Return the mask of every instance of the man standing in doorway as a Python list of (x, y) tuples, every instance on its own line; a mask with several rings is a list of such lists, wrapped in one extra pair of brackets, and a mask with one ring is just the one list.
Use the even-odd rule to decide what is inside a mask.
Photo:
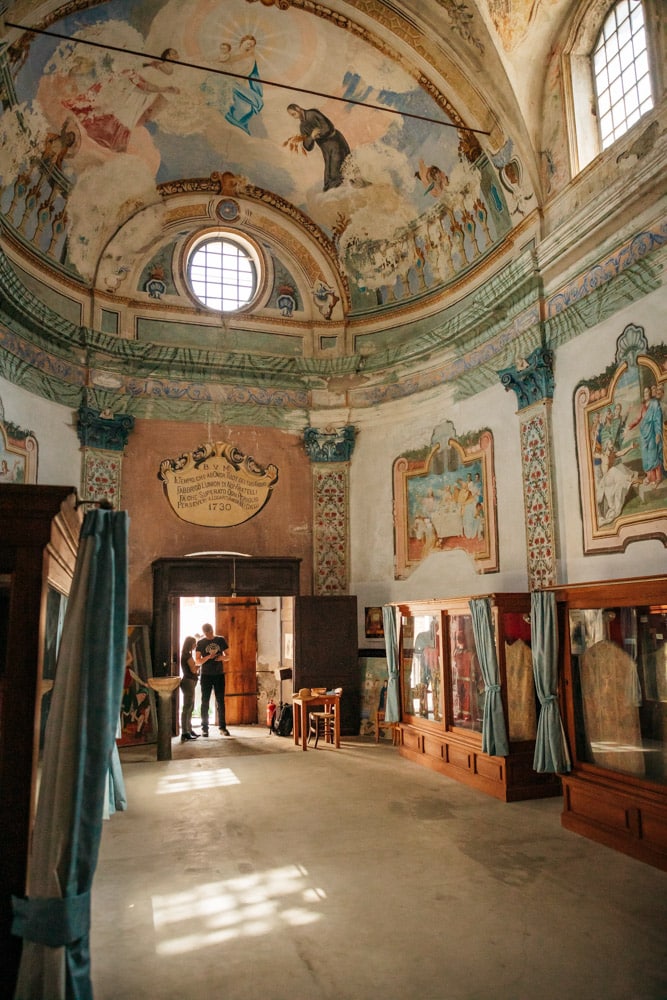
[(218, 711), (218, 718), (220, 733), (226, 736), (231, 736), (226, 726), (224, 697), (225, 693), (224, 661), (228, 658), (228, 643), (224, 637), (215, 635), (212, 625), (207, 623), (202, 626), (203, 636), (196, 644), (196, 662), (200, 667), (201, 691), (201, 710), (202, 736), (208, 737), (209, 733), (208, 728), (209, 705), (211, 693), (214, 690)]

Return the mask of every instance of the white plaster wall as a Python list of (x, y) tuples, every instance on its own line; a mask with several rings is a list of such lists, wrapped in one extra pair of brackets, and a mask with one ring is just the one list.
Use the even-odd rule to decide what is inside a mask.
[(257, 612), (257, 665), (258, 671), (273, 671), (278, 670), (281, 664), (281, 631), (280, 598), (274, 597), (261, 597)]
[[(515, 394), (507, 392), (499, 383), (472, 399), (457, 403), (452, 401), (450, 391), (445, 388), (425, 399), (390, 404), (370, 414), (360, 412), (349, 417), (358, 429), (350, 472), (350, 590), (358, 597), (360, 621), (363, 625), (363, 608), (400, 600), (476, 595), (498, 591), (527, 590), (526, 544), (521, 483), (520, 443)], [(406, 580), (394, 580), (393, 500), (392, 471), (394, 460), (407, 451), (425, 446), (430, 442), (434, 428), (447, 420), (453, 423), (457, 436), (488, 427), (493, 432), (498, 513), (499, 572), (482, 574), (476, 571), (474, 560), (461, 550), (433, 553), (418, 566)], [(373, 645), (361, 634), (359, 639), (361, 647)]]
[(81, 479), (81, 452), (75, 426), (75, 414), (72, 409), (32, 394), (0, 377), (0, 395), (6, 420), (25, 430), (32, 432), (38, 443), (37, 482), (42, 485), (74, 486), (79, 491)]
[(615, 360), (617, 341), (628, 324), (633, 323), (642, 327), (650, 347), (666, 342), (664, 317), (667, 313), (667, 286), (648, 295), (559, 349), (556, 354), (554, 366), (556, 388), (553, 403), (553, 426), (556, 499), (559, 536), (559, 583), (576, 583), (665, 573), (667, 569), (667, 551), (662, 540), (654, 539), (631, 542), (623, 553), (584, 555), (580, 500), (576, 454), (573, 404), (575, 387), (581, 381), (603, 373)]

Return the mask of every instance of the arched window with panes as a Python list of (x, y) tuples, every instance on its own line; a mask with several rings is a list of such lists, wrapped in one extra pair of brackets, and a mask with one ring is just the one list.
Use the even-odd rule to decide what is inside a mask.
[(592, 66), (600, 143), (602, 149), (606, 149), (654, 106), (644, 12), (642, 0), (617, 0), (605, 19), (592, 52)]
[(582, 3), (569, 40), (564, 47), (563, 57), (566, 70), (566, 105), (570, 142), (572, 174), (578, 173), (599, 154), (609, 148), (654, 109), (661, 92), (662, 78), (660, 25), (663, 17), (659, 7), (665, 0), (590, 0)]

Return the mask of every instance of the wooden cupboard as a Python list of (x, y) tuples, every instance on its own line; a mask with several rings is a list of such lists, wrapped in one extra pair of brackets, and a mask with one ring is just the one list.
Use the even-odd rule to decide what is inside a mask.
[(361, 692), (357, 632), (357, 597), (345, 595), (301, 596), (295, 598), (293, 604), (294, 649), (293, 674), (293, 693), (305, 687), (343, 688), (340, 706), (340, 726), (342, 736), (359, 734), (361, 715)]
[(559, 776), (534, 772), (533, 765), (538, 708), (532, 670), (530, 622), (530, 594), (489, 594), (501, 696), (510, 752), (500, 757), (482, 751), (483, 712), (486, 692), (474, 636), (470, 598), (463, 598), (407, 602), (394, 605), (398, 615), (400, 695), (401, 700), (400, 751), (403, 756), (507, 802), (561, 794)]
[(667, 576), (628, 580), (608, 581), (554, 588), (558, 611), (562, 685), (562, 711), (572, 759), (572, 771), (562, 776), (564, 800), (562, 826), (667, 871)]
[(40, 738), (55, 673), (58, 633), (73, 576), (82, 519), (74, 487), (13, 484), (0, 484), (0, 790), (0, 827), (2, 842), (0, 869), (0, 981), (11, 996), (20, 958), (22, 940), (11, 934), (11, 897), (25, 895), (30, 839), (36, 801)]

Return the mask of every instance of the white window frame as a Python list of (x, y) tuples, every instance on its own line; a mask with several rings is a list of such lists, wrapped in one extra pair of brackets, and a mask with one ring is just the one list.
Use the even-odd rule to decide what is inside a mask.
[[(260, 297), (265, 283), (266, 273), (263, 257), (258, 246), (245, 235), (235, 230), (217, 228), (197, 235), (189, 244), (185, 253), (183, 273), (188, 291), (198, 307), (223, 315), (231, 315), (245, 312), (255, 307)], [(248, 300), (231, 308), (223, 308), (209, 304), (200, 297), (195, 288), (190, 274), (192, 257), (207, 244), (212, 242), (225, 242), (235, 245), (246, 254), (254, 267), (255, 277), (253, 290)]]
[[(594, 82), (592, 54), (602, 26), (618, 0), (591, 0), (581, 5), (563, 52), (563, 81), (572, 177), (577, 174), (603, 152), (597, 118), (597, 104)], [(642, 0), (654, 109), (659, 105), (662, 93), (662, 53), (664, 46), (664, 34), (659, 6), (664, 0)], [(648, 112), (606, 148), (610, 149), (633, 129), (638, 128)]]

